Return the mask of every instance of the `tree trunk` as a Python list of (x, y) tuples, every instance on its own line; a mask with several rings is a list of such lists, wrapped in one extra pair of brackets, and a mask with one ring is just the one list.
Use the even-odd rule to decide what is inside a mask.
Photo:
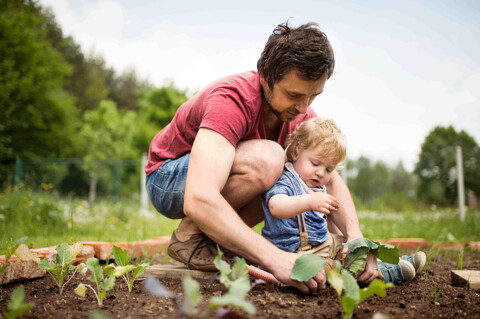
[(97, 172), (95, 170), (92, 175), (90, 180), (89, 195), (89, 205), (91, 210), (93, 210), (96, 197), (97, 176)]

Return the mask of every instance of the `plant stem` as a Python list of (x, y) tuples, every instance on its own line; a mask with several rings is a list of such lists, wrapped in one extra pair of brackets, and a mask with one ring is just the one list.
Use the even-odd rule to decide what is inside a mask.
[[(91, 289), (95, 295), (95, 296), (97, 300), (97, 302), (99, 306), (103, 306), (103, 302), (100, 299), (95, 289), (90, 285), (86, 284), (85, 286)], [(97, 286), (98, 288), (98, 285)]]
[(76, 273), (78, 269), (79, 268), (75, 268), (75, 271), (70, 276), (61, 286), (60, 291), (60, 295), (62, 295), (63, 289), (71, 280), (74, 276)]

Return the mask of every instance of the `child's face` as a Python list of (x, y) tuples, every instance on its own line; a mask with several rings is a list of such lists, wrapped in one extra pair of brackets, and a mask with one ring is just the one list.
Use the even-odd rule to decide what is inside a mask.
[(331, 177), (331, 173), (335, 170), (337, 163), (325, 158), (319, 157), (318, 154), (318, 148), (313, 147), (309, 149), (300, 151), (297, 160), (293, 164), (296, 171), (299, 175), (301, 179), (305, 182), (307, 186), (311, 187), (320, 187), (328, 183)]

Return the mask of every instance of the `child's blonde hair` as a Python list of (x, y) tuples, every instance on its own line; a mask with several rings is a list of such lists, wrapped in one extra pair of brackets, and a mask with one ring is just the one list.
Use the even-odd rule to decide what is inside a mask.
[(300, 124), (289, 136), (287, 140), (287, 148), (286, 150), (287, 160), (291, 162), (295, 161), (298, 157), (300, 151), (320, 146), (318, 156), (339, 163), (346, 158), (346, 141), (344, 136), (333, 120), (328, 119), (312, 118)]

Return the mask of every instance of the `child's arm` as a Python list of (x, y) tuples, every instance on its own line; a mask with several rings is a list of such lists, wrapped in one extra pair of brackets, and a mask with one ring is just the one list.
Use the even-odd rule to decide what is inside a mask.
[(306, 211), (311, 210), (326, 214), (329, 214), (339, 208), (339, 202), (332, 196), (322, 192), (315, 192), (315, 193), (293, 196), (289, 196), (285, 194), (278, 194), (271, 197), (268, 203), (270, 211), (273, 217), (284, 219), (293, 217)]

